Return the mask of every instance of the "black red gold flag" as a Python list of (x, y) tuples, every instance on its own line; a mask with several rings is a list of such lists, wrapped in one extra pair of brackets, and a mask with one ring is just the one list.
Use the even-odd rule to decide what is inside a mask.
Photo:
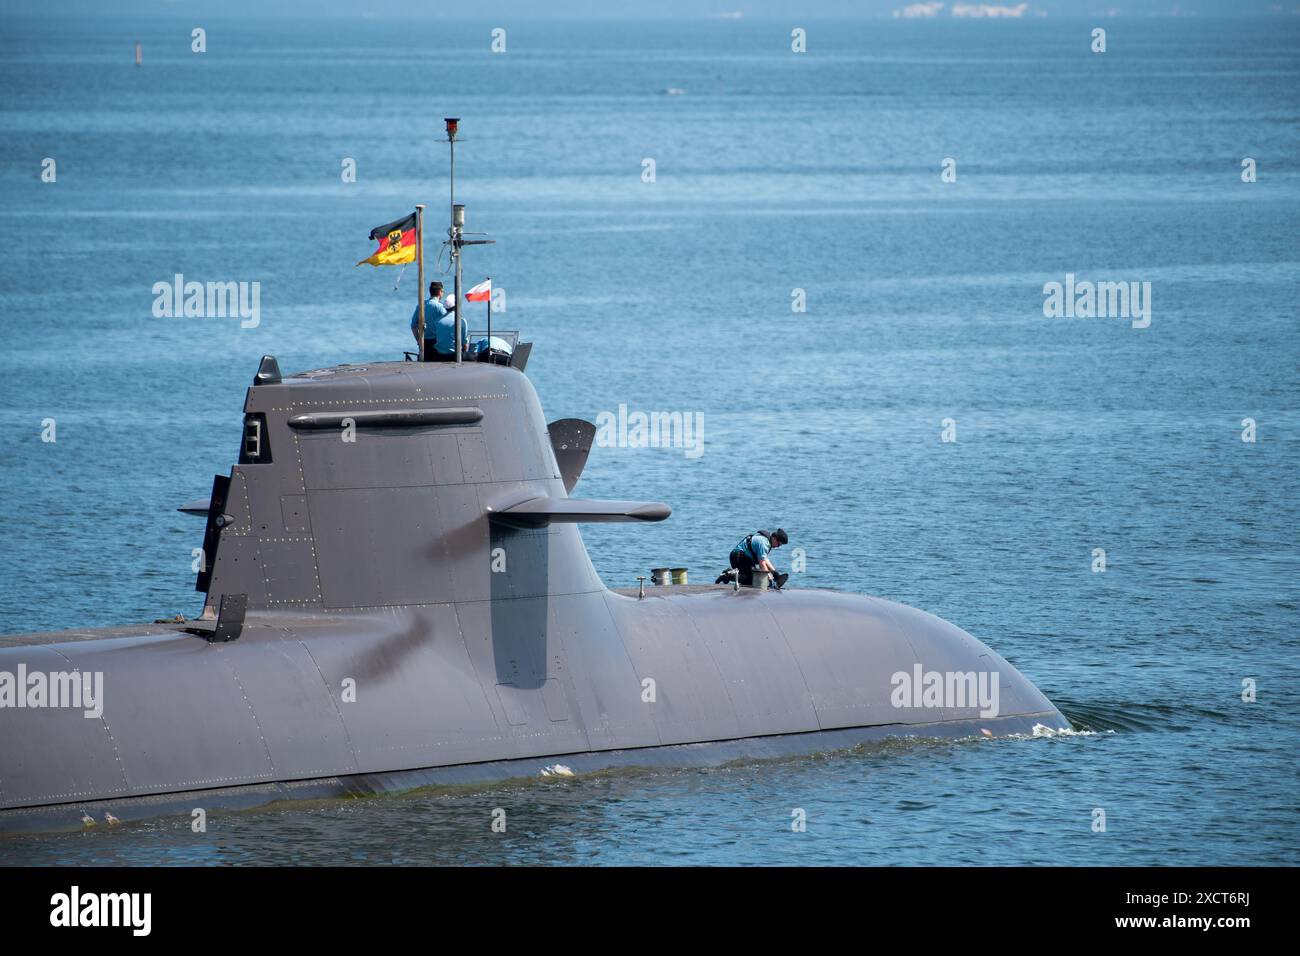
[(416, 260), (416, 230), (417, 218), (414, 212), (404, 217), (373, 229), (368, 238), (379, 241), (379, 247), (368, 257), (355, 264), (369, 263), (374, 266), (406, 264)]

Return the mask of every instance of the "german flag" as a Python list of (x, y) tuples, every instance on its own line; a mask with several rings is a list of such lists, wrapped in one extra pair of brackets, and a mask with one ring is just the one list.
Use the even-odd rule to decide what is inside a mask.
[(374, 266), (406, 264), (414, 261), (416, 256), (416, 214), (413, 212), (407, 216), (371, 230), (369, 239), (379, 241), (379, 246), (371, 256), (356, 263), (358, 265), (368, 263)]

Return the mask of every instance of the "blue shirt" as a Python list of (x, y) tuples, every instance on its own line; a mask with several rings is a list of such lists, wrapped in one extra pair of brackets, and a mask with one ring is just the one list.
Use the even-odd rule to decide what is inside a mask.
[[(436, 349), (443, 354), (454, 354), (455, 320), (454, 315), (437, 299), (431, 297), (424, 302), (426, 340), (432, 337)], [(411, 331), (418, 334), (419, 307), (413, 311), (411, 322)], [(465, 320), (460, 320), (462, 348), (467, 340), (467, 330)]]
[(771, 548), (770, 540), (758, 532), (749, 537), (747, 545), (746, 539), (742, 539), (733, 550), (748, 554), (753, 560), (756, 565), (766, 558)]

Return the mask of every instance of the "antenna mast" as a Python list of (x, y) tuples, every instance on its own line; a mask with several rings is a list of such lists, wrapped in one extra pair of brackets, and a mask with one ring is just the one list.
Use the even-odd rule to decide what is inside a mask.
[(490, 244), (493, 240), (467, 240), (463, 238), (465, 221), (465, 206), (455, 202), (455, 182), (454, 149), (458, 131), (459, 118), (445, 117), (444, 121), (450, 150), (450, 226), (448, 230), (450, 251), (454, 269), (454, 283), (455, 313), (453, 319), (454, 333), (455, 363), (461, 364), (463, 345), (461, 335), (462, 307), (462, 272), (461, 249), (467, 245)]
[(450, 151), (450, 226), (448, 231), (451, 257), (454, 269), (454, 314), (453, 318), (455, 361), (458, 366), (462, 360), (463, 344), (461, 340), (462, 298), (461, 233), (464, 223), (464, 206), (455, 204), (455, 176), (454, 151), (459, 119), (449, 117), (444, 119), (446, 132)]

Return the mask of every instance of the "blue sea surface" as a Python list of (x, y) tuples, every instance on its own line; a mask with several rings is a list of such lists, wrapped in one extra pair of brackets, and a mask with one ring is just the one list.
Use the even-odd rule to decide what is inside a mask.
[[(807, 560), (790, 584), (879, 594), (944, 616), (1008, 658), (1069, 716), (1078, 733), (1048, 738), (886, 743), (844, 753), (685, 771), (648, 770), (212, 815), (202, 835), (185, 819), (0, 841), (0, 863), (935, 864), (1295, 864), (1300, 861), (1297, 737), (1300, 732), (1300, 329), (1300, 20), (1107, 20), (1107, 52), (1091, 53), (1089, 20), (806, 22), (808, 53), (790, 52), (790, 23), (775, 21), (509, 23), (507, 53), (490, 52), (490, 23), (209, 21), (206, 53), (192, 53), (188, 20), (19, 20), (0, 13), (0, 634), (143, 621), (200, 610), (190, 563), (203, 527), (176, 507), (204, 494), (237, 457), (243, 396), (264, 353), (288, 371), (401, 357), (416, 292), (416, 271), (352, 266), (371, 251), (369, 228), (428, 202), (432, 264), (448, 202), (443, 116), (462, 117), (456, 197), (496, 243), (467, 252), (466, 278), (492, 277), (508, 298), (493, 322), (536, 342), (529, 369), (549, 419), (654, 409), (703, 415), (705, 449), (596, 447), (578, 489), (586, 497), (667, 500), (674, 516), (658, 526), (592, 526), (582, 533), (607, 585), (628, 586), (654, 566), (689, 565), (694, 580), (712, 580), (741, 534), (780, 523)], [(1045, 318), (1043, 285), (1067, 276), (1151, 284), (1149, 328), (1119, 318)], [(153, 316), (154, 283), (186, 280), (260, 282), (260, 321)], [(507, 808), (508, 832), (491, 832), (493, 808)], [(1242, 182), (1242, 159), (1255, 159), (1259, 181)]]

